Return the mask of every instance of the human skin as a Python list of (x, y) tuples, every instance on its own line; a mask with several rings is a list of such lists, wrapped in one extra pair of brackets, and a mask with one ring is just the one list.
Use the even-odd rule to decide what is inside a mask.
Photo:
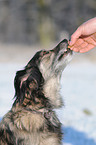
[(71, 39), (71, 41), (69, 43), (69, 48), (74, 51), (77, 52), (83, 53), (88, 51), (92, 49), (96, 46), (96, 17), (94, 18), (93, 18), (84, 23), (78, 27), (76, 31), (72, 34)]

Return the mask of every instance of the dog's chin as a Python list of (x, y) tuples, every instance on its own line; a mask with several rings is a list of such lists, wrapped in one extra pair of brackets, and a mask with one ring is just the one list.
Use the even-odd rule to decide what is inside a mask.
[(56, 60), (54, 64), (55, 68), (54, 66), (55, 69), (55, 72), (59, 73), (59, 72), (63, 73), (62, 72), (67, 65), (72, 59), (73, 51), (68, 48), (62, 51), (65, 51), (61, 53), (62, 52), (58, 53), (58, 54), (56, 58)]
[(70, 55), (70, 57), (73, 53), (73, 51), (68, 48), (65, 50), (64, 49), (64, 53), (60, 54), (59, 59), (58, 57), (58, 61), (60, 61), (64, 60), (67, 56), (68, 55)]

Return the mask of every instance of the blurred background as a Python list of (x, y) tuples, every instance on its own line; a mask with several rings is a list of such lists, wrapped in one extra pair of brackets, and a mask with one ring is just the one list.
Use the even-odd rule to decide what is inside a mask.
[(49, 45), (50, 42), (53, 42), (59, 40), (61, 36), (63, 38), (64, 33), (67, 33), (67, 35), (71, 35), (77, 27), (85, 21), (91, 18), (96, 16), (96, 0), (45, 0), (0, 0), (0, 41), (5, 43), (20, 43), (35, 44), (39, 43), (43, 45)]
[[(20, 45), (24, 46), (22, 47), (24, 48), (27, 44), (28, 48), (26, 46), (25, 50), (27, 49), (28, 51), (29, 46), (33, 47), (33, 49), (37, 48), (41, 49), (45, 48), (46, 49), (50, 49), (50, 47), (54, 47), (54, 44), (58, 43), (60, 41), (65, 38), (70, 39), (71, 34), (75, 31), (78, 26), (89, 19), (95, 17), (96, 15), (96, 0), (45, 0), (0, 0), (0, 44), (1, 42), (0, 50), (2, 55), (3, 51), (5, 53), (4, 49), (7, 49), (7, 51), (12, 53), (13, 51), (13, 47), (12, 45), (16, 45), (14, 46), (14, 50), (16, 46), (16, 49), (20, 49), (22, 48)], [(89, 52), (78, 56), (82, 57), (82, 56), (86, 57), (87, 55), (88, 59), (90, 59), (95, 60), (96, 52), (93, 48), (93, 50)], [(3, 58), (7, 55), (6, 54), (3, 56), (1, 55), (0, 60), (6, 61), (7, 57)], [(7, 46), (11, 44), (11, 46), (9, 46), (11, 50), (8, 50)], [(80, 58), (78, 57), (77, 61)]]
[[(71, 34), (74, 32), (79, 25), (91, 18), (96, 17), (96, 0), (0, 0), (0, 118), (10, 109), (14, 100), (14, 79), (16, 71), (23, 68), (26, 64), (32, 57), (35, 53), (37, 51), (41, 49), (50, 49), (54, 47), (58, 42), (65, 38), (70, 39)], [(63, 140), (64, 145), (96, 145), (96, 84), (96, 47), (90, 51), (83, 54), (75, 53), (73, 59), (62, 75), (61, 90), (62, 96), (64, 96), (65, 107), (59, 112), (57, 112), (60, 119), (63, 124), (64, 125), (62, 129), (64, 132), (65, 136)]]

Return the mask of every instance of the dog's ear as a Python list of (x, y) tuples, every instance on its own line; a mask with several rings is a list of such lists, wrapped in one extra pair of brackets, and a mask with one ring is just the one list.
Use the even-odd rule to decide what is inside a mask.
[(30, 67), (32, 68), (27, 68), (26, 70), (26, 68), (23, 70), (17, 72), (16, 75), (14, 82), (15, 90), (15, 97), (18, 97), (16, 98), (19, 103), (22, 104), (25, 98), (29, 100), (32, 99), (30, 100), (34, 99), (32, 98), (34, 95), (33, 96), (34, 92), (37, 92), (38, 88), (39, 90), (43, 82), (43, 78), (38, 68), (36, 67)]

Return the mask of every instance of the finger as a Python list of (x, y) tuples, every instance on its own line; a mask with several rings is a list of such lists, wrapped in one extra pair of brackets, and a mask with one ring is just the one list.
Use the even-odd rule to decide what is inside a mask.
[(96, 43), (92, 37), (88, 37), (84, 38), (84, 41), (90, 44), (95, 45), (96, 45)]
[(90, 44), (88, 46), (82, 49), (81, 48), (79, 52), (82, 53), (87, 52), (95, 47), (94, 45)]
[(84, 40), (80, 38), (75, 42), (74, 47), (77, 47), (83, 44), (81, 43), (84, 43)]
[(73, 50), (76, 52), (79, 52), (83, 50), (84, 48), (86, 53), (87, 48), (88, 50), (91, 49), (91, 44), (86, 43), (88, 42), (83, 42), (82, 44), (77, 47), (74, 46)]
[(95, 34), (91, 36), (91, 37), (93, 41), (93, 43), (96, 47), (96, 32)]
[(73, 34), (72, 34), (70, 43), (68, 44), (72, 46), (81, 35), (81, 32), (79, 27)]
[(82, 45), (83, 42), (84, 44), (84, 40), (80, 38), (75, 42), (76, 43), (72, 46), (69, 46), (71, 50), (74, 50), (74, 48), (78, 48), (77, 47)]
[(91, 34), (91, 38), (96, 42), (96, 34), (95, 32), (92, 36)]
[[(70, 49), (74, 51), (75, 50), (76, 52), (79, 51), (82, 47), (85, 47), (88, 44), (86, 42), (84, 42), (84, 40), (83, 39), (78, 39), (76, 42)], [(86, 44), (85, 43), (86, 43)]]
[(78, 52), (79, 52), (79, 49), (75, 47), (74, 47), (73, 51)]
[(79, 47), (79, 49), (82, 49), (88, 46), (88, 43), (87, 42), (83, 42)]

